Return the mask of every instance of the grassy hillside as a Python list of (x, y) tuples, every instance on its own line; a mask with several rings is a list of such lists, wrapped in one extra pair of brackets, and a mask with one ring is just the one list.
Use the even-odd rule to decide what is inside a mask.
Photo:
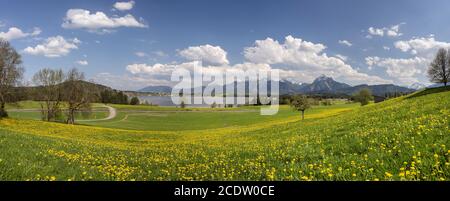
[(438, 93), (428, 93), (419, 96), (403, 97), (347, 111), (337, 115), (326, 110), (304, 121), (282, 120), (269, 123), (264, 122), (251, 125), (193, 131), (134, 131), (84, 126), (75, 126), (26, 120), (0, 119), (0, 180), (192, 180), (450, 180), (450, 107), (450, 91)]

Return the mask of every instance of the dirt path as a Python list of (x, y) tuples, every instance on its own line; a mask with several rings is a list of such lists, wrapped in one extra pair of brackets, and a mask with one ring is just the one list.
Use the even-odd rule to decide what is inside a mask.
[(76, 122), (83, 122), (100, 121), (105, 121), (113, 119), (117, 116), (117, 111), (116, 109), (112, 107), (107, 105), (103, 105), (102, 107), (104, 107), (108, 109), (109, 113), (108, 117), (101, 119), (97, 119), (83, 120), (79, 120)]
[(109, 111), (109, 116), (106, 118), (101, 120), (109, 120), (114, 119), (117, 115), (117, 110), (114, 108), (110, 106), (105, 105), (106, 109), (107, 107)]

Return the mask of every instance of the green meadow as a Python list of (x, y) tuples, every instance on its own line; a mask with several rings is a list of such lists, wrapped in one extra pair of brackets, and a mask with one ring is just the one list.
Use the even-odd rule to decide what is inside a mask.
[[(277, 116), (261, 117), (255, 107), (231, 109), (203, 109), (192, 111), (151, 107), (141, 106), (133, 111), (133, 106), (112, 105), (117, 109), (117, 116), (112, 120), (80, 122), (78, 126), (45, 122), (15, 117), (0, 120), (0, 180), (196, 180), (390, 180), (450, 180), (450, 92), (448, 87), (423, 91), (411, 95), (361, 107), (354, 104), (340, 104), (316, 107), (307, 111), (305, 120), (300, 120), (300, 115), (284, 105)], [(128, 115), (127, 121), (119, 121)]]
[[(293, 119), (297, 119), (300, 117), (298, 112), (293, 111), (289, 106), (281, 106), (279, 111), (276, 115), (268, 116), (260, 115), (260, 107), (221, 108), (214, 109), (206, 108), (200, 108), (196, 110), (172, 110), (148, 107), (138, 107), (144, 110), (130, 109), (130, 106), (125, 107), (116, 105), (118, 113), (115, 118), (107, 121), (94, 121), (83, 123), (89, 125), (111, 128), (138, 130), (167, 131), (194, 130), (221, 128), (236, 126), (242, 126), (265, 122), (275, 122), (280, 120)], [(331, 106), (317, 106), (308, 111), (309, 114), (314, 116), (326, 112), (327, 110), (334, 111), (339, 111), (354, 108), (359, 104), (340, 104)]]

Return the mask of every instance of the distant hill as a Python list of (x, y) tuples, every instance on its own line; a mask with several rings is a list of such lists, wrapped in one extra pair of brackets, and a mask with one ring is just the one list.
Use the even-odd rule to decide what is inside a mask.
[(136, 92), (140, 92), (155, 93), (171, 93), (172, 89), (171, 87), (167, 86), (148, 86), (146, 87), (141, 89)]
[[(14, 88), (14, 93), (18, 94), (19, 100), (39, 100), (39, 94), (41, 94), (43, 89), (44, 90), (42, 86), (20, 86), (22, 87), (18, 87)], [(113, 89), (110, 87), (86, 81), (81, 81), (84, 88), (88, 88), (90, 92), (91, 92), (95, 95), (94, 100), (95, 98), (95, 102), (100, 102), (101, 97), (101, 93), (105, 91), (108, 91), (115, 94), (121, 92), (118, 90)], [(65, 85), (65, 82), (60, 85)]]

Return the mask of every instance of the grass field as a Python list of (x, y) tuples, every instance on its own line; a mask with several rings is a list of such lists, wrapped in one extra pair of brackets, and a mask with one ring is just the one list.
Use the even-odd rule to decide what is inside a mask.
[[(178, 108), (158, 107), (153, 107), (139, 106), (135, 108), (132, 106), (112, 105), (118, 109), (118, 113), (115, 119), (104, 121), (95, 121), (87, 122), (84, 124), (103, 127), (137, 130), (170, 131), (185, 130), (197, 130), (249, 125), (264, 122), (275, 122), (281, 120), (299, 120), (300, 116), (298, 112), (293, 111), (289, 106), (281, 106), (278, 115), (266, 116), (259, 115), (260, 111), (260, 107), (219, 108), (212, 109), (210, 108), (189, 108), (191, 111), (185, 109), (175, 110)], [(358, 106), (358, 104), (339, 104), (331, 106), (320, 106), (314, 107), (307, 112), (307, 118), (314, 117), (318, 114), (322, 113), (326, 110), (331, 113), (338, 113)], [(142, 109), (137, 111), (137, 108)]]
[[(443, 89), (431, 92), (420, 92), (416, 94), (362, 107), (346, 106), (334, 106), (334, 108), (315, 108), (308, 112), (305, 121), (299, 121), (299, 115), (285, 108), (273, 120), (251, 119), (251, 112), (245, 116), (241, 113), (225, 113), (248, 123), (237, 123), (224, 126), (214, 125), (215, 128), (194, 126), (197, 113), (177, 113), (173, 115), (194, 115), (185, 119), (184, 131), (169, 130), (163, 131), (161, 124), (177, 118), (168, 115), (157, 124), (147, 127), (143, 125), (142, 129), (152, 129), (145, 131), (77, 125), (76, 126), (30, 120), (14, 119), (0, 119), (0, 180), (450, 180), (450, 92)], [(147, 122), (157, 121), (155, 116), (145, 117)], [(119, 117), (125, 113), (126, 108), (119, 108)], [(138, 117), (135, 121), (130, 121), (130, 125), (143, 119)], [(208, 118), (220, 118), (223, 114)], [(199, 121), (208, 121), (207, 117)]]

